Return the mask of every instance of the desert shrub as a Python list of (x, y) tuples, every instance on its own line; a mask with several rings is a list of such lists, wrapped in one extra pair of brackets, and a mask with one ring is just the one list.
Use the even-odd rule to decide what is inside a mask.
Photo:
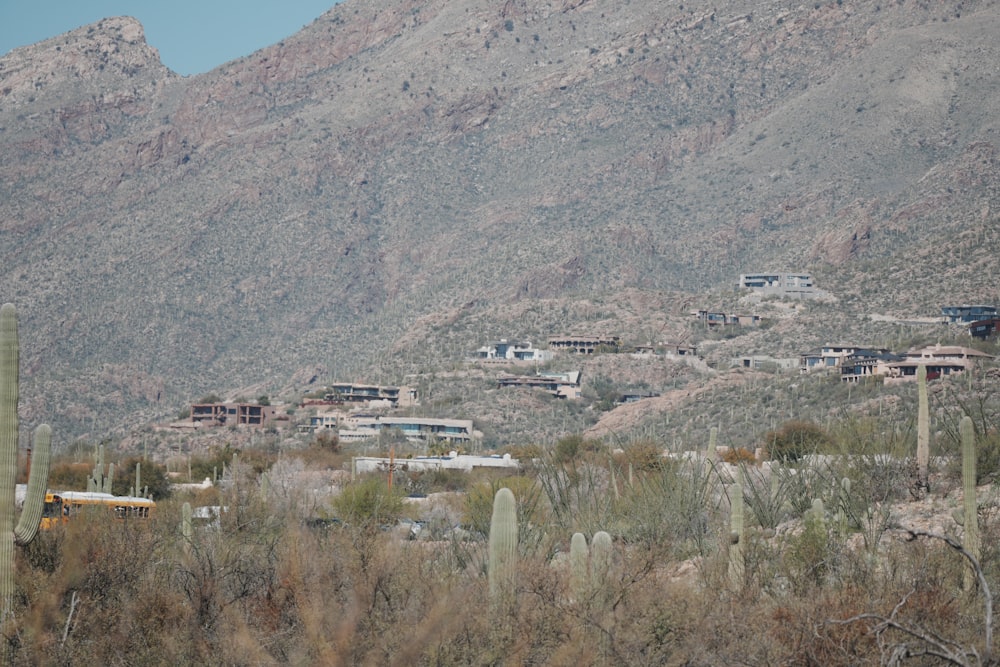
[(553, 530), (568, 534), (576, 532), (592, 535), (600, 530), (608, 530), (614, 518), (615, 490), (611, 485), (611, 472), (607, 467), (586, 461), (571, 461), (567, 463), (559, 463), (552, 456), (539, 461), (537, 479), (547, 501), (549, 512), (548, 520)]
[(542, 448), (538, 445), (532, 443), (527, 445), (510, 445), (504, 448), (499, 452), (502, 454), (509, 454), (513, 458), (521, 461), (522, 465), (530, 463), (533, 460), (542, 456)]
[(222, 477), (224, 467), (231, 465), (233, 457), (238, 451), (227, 443), (224, 447), (215, 447), (206, 455), (197, 455), (190, 458), (191, 477), (193, 481), (200, 481), (206, 478), (213, 479), (217, 476)]
[(634, 473), (639, 473), (658, 470), (662, 467), (664, 459), (662, 455), (663, 449), (650, 439), (642, 439), (625, 446), (622, 452), (614, 457), (614, 462), (624, 470), (631, 466)]
[(818, 503), (803, 516), (801, 531), (789, 537), (785, 563), (791, 584), (804, 594), (811, 587), (823, 584), (826, 576), (831, 568), (830, 558), (836, 553), (831, 548), (831, 533), (822, 503)]
[(675, 557), (708, 553), (713, 516), (718, 507), (718, 501), (714, 494), (717, 475), (712, 467), (701, 462), (693, 463), (666, 460), (658, 471), (637, 478), (633, 484), (625, 485), (621, 499), (613, 508), (615, 523), (613, 530), (626, 542), (648, 545), (669, 545)]
[(48, 487), (53, 490), (66, 490), (85, 491), (87, 487), (87, 480), (93, 470), (93, 463), (54, 461), (50, 467)]
[(841, 516), (846, 530), (860, 532), (867, 550), (874, 553), (892, 523), (892, 504), (908, 497), (912, 475), (911, 459), (900, 455), (905, 439), (902, 435), (887, 435), (853, 441), (852, 453), (829, 458), (827, 462), (812, 467), (812, 490), (816, 497), (821, 497), (831, 510)]
[(747, 449), (742, 447), (730, 448), (723, 454), (722, 458), (723, 462), (734, 465), (742, 465), (740, 464), (752, 465), (756, 463), (756, 458), (754, 453)]
[(578, 434), (572, 434), (559, 439), (556, 443), (554, 451), (555, 460), (560, 463), (566, 463), (576, 458), (580, 452), (583, 444), (583, 436)]
[(795, 462), (805, 455), (819, 452), (829, 447), (831, 443), (829, 435), (819, 426), (813, 422), (801, 420), (792, 420), (784, 423), (779, 429), (769, 431), (764, 437), (764, 447), (769, 457), (773, 460), (788, 462)]
[(311, 445), (318, 448), (326, 451), (337, 452), (340, 450), (340, 443), (337, 434), (328, 429), (323, 429), (318, 431)]
[(301, 460), (306, 467), (312, 470), (341, 470), (349, 461), (348, 456), (339, 450), (315, 446), (311, 446), (300, 449), (285, 451), (285, 457)]
[(808, 480), (797, 470), (773, 465), (769, 471), (750, 466), (741, 467), (743, 479), (744, 499), (760, 527), (767, 530), (772, 530), (795, 514), (800, 516), (813, 501), (808, 496)]
[(443, 469), (435, 469), (433, 470), (408, 472), (405, 476), (407, 492), (411, 494), (425, 494), (445, 491), (452, 492), (465, 490), (469, 481), (469, 474), (463, 470)]
[(353, 525), (362, 526), (376, 526), (395, 523), (402, 514), (403, 506), (403, 493), (397, 485), (390, 489), (385, 479), (377, 476), (369, 476), (346, 485), (333, 502), (333, 507), (341, 519)]

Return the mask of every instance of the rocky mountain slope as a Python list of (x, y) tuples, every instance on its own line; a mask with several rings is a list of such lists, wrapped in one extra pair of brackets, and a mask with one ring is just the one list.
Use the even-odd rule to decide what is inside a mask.
[[(164, 68), (134, 19), (113, 18), (7, 54), (0, 59), (0, 292), (22, 312), (24, 419), (53, 421), (68, 434), (97, 433), (175, 411), (202, 393), (261, 383), (272, 390), (316, 375), (363, 375), (398, 356), (434, 365), (481, 345), (484, 335), (531, 333), (516, 313), (597, 293), (613, 300), (623, 290), (680, 293), (675, 308), (728, 285), (741, 271), (788, 268), (814, 271), (848, 311), (934, 312), (942, 301), (996, 301), (1000, 192), (998, 144), (1000, 6), (993, 2), (838, 1), (804, 5), (791, 3), (605, 1), (347, 0), (284, 42), (197, 77), (179, 77)], [(445, 349), (434, 336), (449, 329), (468, 332)]]

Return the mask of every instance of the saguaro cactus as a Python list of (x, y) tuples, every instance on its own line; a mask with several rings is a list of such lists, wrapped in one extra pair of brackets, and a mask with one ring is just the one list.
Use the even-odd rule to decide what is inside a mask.
[(929, 475), (928, 471), (929, 461), (929, 411), (926, 378), (927, 374), (926, 366), (920, 365), (917, 370), (918, 392), (917, 450), (917, 477), (916, 486), (919, 493), (926, 493), (929, 489)]
[(98, 449), (97, 460), (91, 477), (87, 479), (88, 492), (101, 492), (111, 494), (114, 475), (114, 463), (109, 463), (107, 475), (104, 474), (104, 446), (100, 445)]
[(588, 560), (589, 556), (586, 538), (582, 533), (577, 532), (572, 535), (569, 554), (570, 568), (570, 592), (573, 602), (579, 602), (586, 597), (588, 582)]
[(717, 463), (718, 456), (717, 443), (718, 427), (713, 426), (710, 430), (709, 444), (706, 457), (713, 465)]
[(0, 603), (3, 607), (0, 616), (4, 622), (11, 616), (14, 590), (14, 546), (29, 544), (37, 533), (41, 518), (48, 479), (51, 436), (49, 425), (39, 425), (34, 434), (31, 468), (25, 504), (18, 523), (14, 525), (19, 422), (17, 412), (19, 393), (19, 344), (17, 331), (16, 308), (11, 304), (4, 304), (0, 309)]
[[(960, 431), (962, 447), (963, 514), (963, 547), (978, 561), (980, 554), (980, 536), (978, 522), (978, 509), (976, 479), (977, 473), (977, 457), (972, 419), (967, 415), (962, 418), (960, 425)], [(976, 580), (974, 571), (967, 567), (963, 579), (963, 585), (966, 590), (973, 588)]]
[[(608, 615), (611, 599), (610, 577), (612, 565), (612, 538), (606, 531), (599, 531), (594, 535), (591, 545), (591, 585), (593, 592), (593, 609), (602, 625), (606, 627), (614, 621)], [(599, 664), (603, 665), (608, 663), (608, 659), (610, 644), (610, 634), (602, 631), (599, 636)]]
[(130, 495), (134, 497), (140, 496), (142, 494), (141, 479), (141, 463), (136, 461), (135, 476), (135, 484)]
[(612, 539), (608, 532), (598, 531), (593, 537), (591, 545), (591, 586), (594, 592), (595, 607), (602, 612), (606, 611), (609, 594), (610, 577), (612, 562)]
[(492, 514), (488, 548), (489, 552), (488, 571), (489, 593), (494, 612), (504, 613), (513, 602), (517, 560), (517, 547), (518, 531), (516, 511), (516, 500), (511, 490), (507, 488), (500, 488), (495, 495)]
[(743, 552), (746, 540), (744, 525), (744, 504), (742, 484), (738, 477), (734, 484), (730, 498), (731, 508), (730, 523), (729, 566), (728, 570), (731, 584), (734, 589), (742, 588), (744, 580), (744, 557)]
[(190, 556), (193, 534), (193, 511), (189, 502), (184, 502), (181, 509), (181, 531), (184, 543), (183, 546), (185, 555)]

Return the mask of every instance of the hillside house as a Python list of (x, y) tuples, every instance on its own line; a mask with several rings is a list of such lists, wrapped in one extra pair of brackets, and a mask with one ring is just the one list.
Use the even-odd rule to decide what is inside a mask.
[(961, 346), (943, 346), (937, 344), (932, 346), (906, 352), (904, 356), (906, 360), (925, 361), (960, 361), (965, 362), (966, 366), (971, 368), (976, 362), (994, 358), (993, 356), (975, 349)]
[(859, 382), (875, 376), (888, 376), (891, 372), (891, 365), (896, 364), (904, 360), (903, 356), (883, 350), (875, 350), (863, 349), (858, 350), (844, 358), (841, 362), (841, 380), (847, 382)]
[(925, 366), (927, 370), (927, 375), (929, 379), (960, 373), (972, 368), (982, 361), (993, 359), (993, 356), (974, 349), (960, 346), (943, 346), (940, 344), (906, 352), (902, 361), (890, 364), (889, 375), (885, 382), (891, 382), (915, 380), (918, 367)]
[[(806, 353), (800, 355), (800, 370), (807, 371), (819, 368), (836, 368), (841, 366), (845, 359), (859, 351), (867, 349), (860, 346), (837, 344), (827, 344), (820, 348), (815, 348)], [(884, 353), (889, 350), (869, 350)]]
[(554, 355), (550, 350), (544, 350), (533, 347), (531, 341), (510, 341), (506, 339), (501, 339), (478, 349), (473, 355), (473, 359), (480, 361), (504, 361), (513, 363), (522, 362), (544, 362), (552, 359)]
[(695, 313), (698, 320), (708, 327), (725, 326), (729, 324), (728, 317), (725, 312), (717, 311), (699, 310)]
[(678, 343), (665, 342), (660, 344), (661, 347), (665, 356), (670, 357), (682, 357), (684, 356), (697, 357), (697, 349), (695, 346)]
[(190, 412), (190, 418), (192, 422), (208, 426), (243, 425), (261, 427), (270, 422), (275, 417), (275, 407), (244, 403), (208, 403), (206, 404), (192, 404)]
[(998, 317), (997, 307), (990, 305), (961, 305), (959, 306), (943, 306), (941, 309), (943, 315), (949, 323), (970, 323), (982, 320), (993, 319)]
[(327, 391), (323, 399), (324, 404), (342, 405), (346, 404), (365, 405), (374, 402), (381, 402), (388, 407), (407, 407), (416, 404), (416, 390), (407, 387), (374, 385), (354, 383), (335, 383), (327, 387)]
[(435, 440), (456, 443), (468, 443), (482, 436), (474, 430), (472, 420), (460, 419), (445, 419), (410, 417), (385, 417), (366, 415), (350, 415), (342, 420), (338, 434), (341, 442), (355, 442), (377, 438), (382, 431), (392, 429), (400, 432), (409, 442), (425, 442)]
[(647, 399), (660, 397), (662, 395), (657, 392), (636, 392), (632, 393), (625, 393), (621, 394), (616, 402), (618, 405), (633, 403)]
[(338, 428), (341, 417), (340, 413), (332, 412), (327, 412), (319, 413), (310, 417), (308, 424), (303, 424), (299, 426), (299, 432), (309, 432), (334, 431)]
[(593, 354), (600, 351), (619, 352), (621, 344), (620, 337), (616, 336), (584, 335), (576, 336), (551, 336), (548, 341), (549, 348), (562, 351), (581, 354)]
[(761, 316), (753, 314), (729, 314), (719, 311), (698, 310), (694, 311), (695, 317), (708, 328), (724, 326), (758, 326), (762, 321)]
[(544, 373), (532, 376), (503, 375), (498, 378), (498, 388), (510, 387), (533, 388), (541, 389), (558, 398), (571, 399), (579, 399), (581, 395), (580, 377), (581, 373), (577, 370), (567, 372), (560, 372)]
[(776, 358), (765, 355), (749, 355), (740, 357), (732, 358), (730, 362), (730, 367), (739, 367), (757, 370), (768, 371), (785, 371), (799, 368), (801, 363), (800, 358)]
[(1000, 330), (1000, 319), (995, 318), (976, 321), (969, 324), (968, 328), (969, 336), (984, 340), (997, 335)]
[(764, 272), (740, 274), (737, 284), (737, 289), (747, 289), (762, 295), (774, 295), (795, 298), (813, 298), (821, 293), (815, 288), (810, 273)]

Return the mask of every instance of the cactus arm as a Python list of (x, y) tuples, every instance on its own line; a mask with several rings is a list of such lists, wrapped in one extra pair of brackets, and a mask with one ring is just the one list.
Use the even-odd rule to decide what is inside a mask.
[(115, 468), (114, 463), (110, 463), (108, 467), (108, 474), (104, 481), (104, 486), (103, 490), (105, 493), (112, 494), (114, 475)]
[(15, 542), (19, 545), (25, 545), (31, 542), (37, 534), (42, 516), (47, 488), (51, 447), (51, 428), (44, 424), (37, 427), (34, 434), (31, 467), (26, 498), (20, 518), (14, 532)]

